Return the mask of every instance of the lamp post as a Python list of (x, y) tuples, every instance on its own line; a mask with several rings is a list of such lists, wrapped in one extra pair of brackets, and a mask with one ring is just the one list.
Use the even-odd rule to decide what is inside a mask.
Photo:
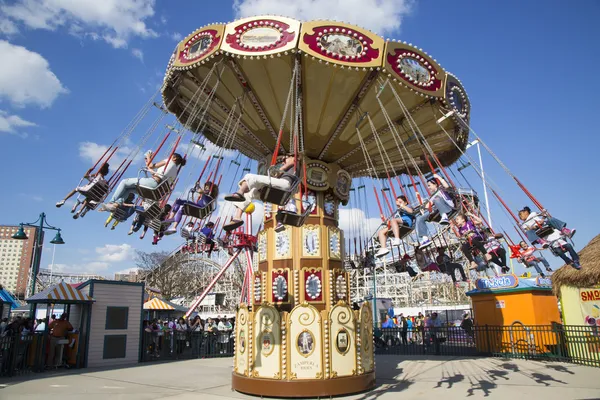
[(478, 138), (467, 145), (466, 149), (468, 149), (476, 144), (478, 154), (481, 173), (482, 183), (483, 181), (484, 196), (487, 214), (488, 220), (491, 229), (492, 223), (491, 215), (488, 198), (487, 188), (487, 184), (485, 178), (485, 173), (483, 167), (482, 158), (480, 148), (480, 143)]
[(63, 244), (65, 243), (61, 236), (61, 229), (52, 226), (48, 224), (45, 213), (41, 213), (39, 217), (35, 222), (29, 223), (19, 223), (19, 229), (12, 237), (13, 239), (20, 240), (27, 240), (28, 238), (23, 228), (24, 226), (37, 228), (36, 236), (33, 248), (33, 259), (30, 271), (28, 283), (28, 287), (25, 298), (27, 298), (35, 294), (35, 289), (36, 279), (38, 274), (41, 261), (41, 255), (43, 243), (43, 229), (57, 231), (56, 236), (49, 242), (52, 244)]

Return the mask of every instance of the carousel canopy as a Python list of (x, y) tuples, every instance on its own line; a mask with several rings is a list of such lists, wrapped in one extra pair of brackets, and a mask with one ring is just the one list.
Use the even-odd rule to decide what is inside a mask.
[(94, 302), (95, 300), (91, 297), (85, 294), (63, 281), (48, 288), (41, 292), (35, 294), (26, 300), (27, 303), (35, 303), (52, 304), (56, 303), (60, 304), (83, 303)]
[[(276, 147), (279, 130), (283, 128), (282, 148), (291, 149), (290, 127), (299, 126), (305, 154), (308, 158), (337, 164), (354, 176), (370, 175), (363, 148), (373, 160), (376, 175), (382, 176), (386, 173), (415, 172), (414, 165), (423, 169), (429, 165), (424, 150), (428, 146), (436, 155), (442, 165), (448, 165), (457, 160), (467, 143), (468, 132), (463, 126), (469, 120), (470, 106), (465, 90), (457, 78), (445, 71), (430, 55), (410, 44), (393, 41), (387, 41), (369, 31), (347, 24), (328, 21), (301, 22), (283, 17), (261, 16), (247, 18), (226, 24), (213, 24), (198, 29), (179, 43), (169, 62), (162, 91), (166, 108), (192, 131), (201, 132), (216, 145), (237, 149), (249, 157), (260, 160), (266, 158)], [(291, 107), (299, 116), (298, 123), (290, 113)], [(357, 126), (364, 143), (363, 147), (357, 133)]]

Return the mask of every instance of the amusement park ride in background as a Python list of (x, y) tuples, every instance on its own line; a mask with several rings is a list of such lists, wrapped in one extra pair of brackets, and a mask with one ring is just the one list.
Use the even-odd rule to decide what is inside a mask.
[[(235, 262), (244, 275), (237, 315), (233, 387), (245, 393), (283, 397), (329, 396), (363, 391), (374, 386), (374, 361), (372, 344), (373, 312), (367, 301), (353, 311), (351, 294), (366, 298), (368, 286), (394, 287), (399, 298), (415, 302), (401, 292), (412, 282), (406, 273), (393, 273), (398, 282), (388, 279), (387, 272), (402, 255), (413, 255), (412, 244), (418, 240), (411, 228), (401, 230), (402, 242), (388, 257), (374, 259), (375, 247), (364, 222), (353, 218), (347, 241), (338, 225), (340, 204), (368, 210), (367, 185), (371, 184), (381, 215), (393, 215), (396, 196), (403, 195), (418, 208), (430, 195), (425, 181), (433, 174), (440, 174), (452, 187), (456, 206), (450, 216), (465, 210), (482, 216), (477, 195), (471, 188), (460, 189), (451, 166), (471, 164), (485, 183), (482, 172), (465, 152), (469, 142), (470, 101), (460, 81), (423, 50), (404, 42), (386, 41), (371, 32), (348, 24), (326, 21), (301, 22), (284, 17), (264, 16), (201, 27), (179, 43), (171, 56), (163, 83), (161, 112), (142, 135), (138, 146), (120, 163), (99, 189), (88, 193), (81, 216), (106, 199), (167, 116), (173, 113), (177, 122), (158, 138), (153, 157), (162, 152), (167, 160), (189, 138), (186, 154), (188, 165), (180, 170), (176, 182), (162, 181), (156, 189), (138, 185), (137, 194), (144, 225), (160, 234), (166, 224), (159, 217), (176, 184), (188, 193), (194, 183), (212, 182), (224, 190), (223, 176), (233, 184), (250, 170), (250, 161), (239, 176), (243, 156), (258, 161), (258, 174), (267, 175), (277, 166), (277, 153), (294, 153), (296, 178), (288, 191), (268, 186), (261, 192), (265, 215), (258, 233), (252, 231), (251, 210), (246, 208), (245, 225), (226, 234), (221, 240), (222, 226), (230, 221), (232, 208), (227, 202), (214, 213), (212, 206), (184, 206), (182, 226), (201, 227), (213, 220), (218, 239), (214, 251), (229, 256), (190, 307), (187, 316), (191, 315)], [(449, 248), (455, 258), (460, 258), (459, 241), (452, 226), (438, 225), (440, 216), (434, 212), (429, 220), (434, 246)], [(108, 161), (131, 137), (154, 105), (152, 97), (92, 169)], [(175, 253), (204, 254), (209, 251), (207, 239), (182, 231), (185, 242)], [(190, 163), (200, 163), (198, 155), (205, 151), (207, 139), (217, 147), (197, 170)], [(228, 169), (223, 158), (229, 149), (238, 152)], [(536, 206), (542, 207), (511, 172), (501, 163)], [(383, 281), (364, 268), (383, 271)], [(436, 296), (451, 297), (450, 292), (442, 291)], [(507, 233), (503, 231), (506, 242), (514, 244)], [(429, 290), (427, 302), (437, 295)], [(117, 211), (112, 216), (125, 220)], [(488, 151), (485, 143), (471, 132)]]

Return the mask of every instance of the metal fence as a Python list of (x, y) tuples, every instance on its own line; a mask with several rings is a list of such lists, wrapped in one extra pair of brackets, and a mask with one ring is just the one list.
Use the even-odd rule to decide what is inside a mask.
[(0, 338), (0, 376), (13, 376), (35, 371), (39, 371), (45, 368), (43, 345), (43, 333), (30, 333), (28, 334), (23, 334), (7, 335)]
[(375, 350), (376, 354), (413, 355), (479, 356), (532, 359), (567, 362), (600, 367), (600, 329), (588, 326), (541, 325), (529, 326), (514, 324), (510, 326), (475, 326), (471, 329), (466, 330), (460, 327), (450, 326), (420, 330), (404, 330), (397, 328), (376, 329), (374, 336)]
[(142, 361), (177, 360), (185, 359), (204, 358), (229, 357), (233, 356), (234, 350), (233, 336), (229, 334), (217, 334), (201, 332), (144, 332), (142, 338)]

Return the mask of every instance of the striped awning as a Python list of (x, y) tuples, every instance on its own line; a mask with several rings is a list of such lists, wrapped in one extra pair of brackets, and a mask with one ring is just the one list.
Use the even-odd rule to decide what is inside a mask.
[(26, 300), (29, 303), (68, 303), (91, 302), (96, 301), (88, 295), (81, 292), (63, 281), (61, 282), (48, 288), (41, 292), (35, 294)]
[(144, 310), (175, 310), (175, 308), (167, 303), (160, 299), (155, 297), (148, 301), (143, 305)]

